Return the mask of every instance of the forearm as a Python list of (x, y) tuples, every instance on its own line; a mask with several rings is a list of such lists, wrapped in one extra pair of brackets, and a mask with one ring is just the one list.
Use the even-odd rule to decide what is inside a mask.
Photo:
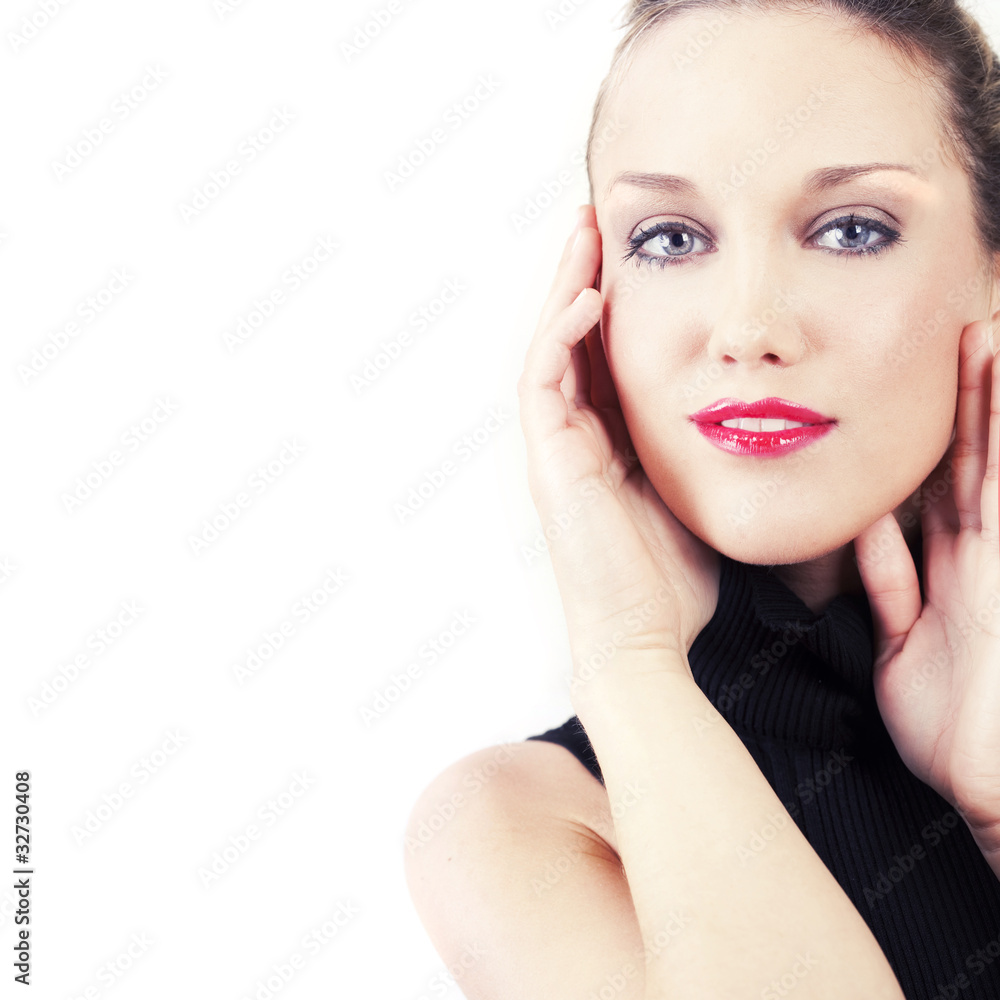
[[(646, 998), (742, 1000), (752, 997), (783, 996), (794, 978), (798, 1000), (904, 999), (888, 962), (864, 920), (798, 828), (740, 740), (688, 674), (678, 653), (619, 651), (613, 673), (590, 680), (573, 702), (599, 759), (613, 813), (616, 837), (646, 951)], [(664, 670), (630, 674), (630, 666), (659, 666)]]

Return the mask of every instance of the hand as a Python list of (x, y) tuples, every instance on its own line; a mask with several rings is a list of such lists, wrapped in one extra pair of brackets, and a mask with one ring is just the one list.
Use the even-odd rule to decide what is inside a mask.
[(965, 328), (961, 337), (957, 421), (954, 441), (925, 485), (951, 483), (946, 492), (927, 496), (922, 514), (925, 598), (922, 605), (916, 570), (895, 518), (889, 513), (854, 540), (859, 569), (869, 598), (876, 632), (874, 683), (878, 706), (892, 740), (906, 766), (960, 812), (981, 847), (1000, 848), (1000, 566), (998, 462), (1000, 447), (1000, 355), (993, 357), (987, 337), (988, 325), (980, 320)]
[[(582, 206), (578, 227), (569, 238), (518, 382), (521, 424), (527, 445), (529, 487), (547, 538), (567, 620), (574, 663), (574, 693), (599, 669), (599, 677), (613, 676), (622, 650), (678, 651), (685, 669), (691, 644), (714, 614), (718, 597), (719, 555), (685, 528), (667, 508), (647, 478), (635, 454), (605, 357), (600, 328), (603, 300), (595, 285), (603, 253), (593, 205)], [(649, 660), (659, 668), (661, 657)], [(639, 657), (627, 657), (634, 666)]]

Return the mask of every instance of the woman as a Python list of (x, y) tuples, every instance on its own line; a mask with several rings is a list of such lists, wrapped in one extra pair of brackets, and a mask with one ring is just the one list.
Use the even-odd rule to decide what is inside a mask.
[(804, 0), (800, 3), (639, 0), (597, 101), (591, 136), (613, 121), (615, 138), (590, 153), (591, 196), (565, 251), (518, 384), (532, 495), (547, 533), (573, 651), (572, 720), (540, 736), (466, 757), (438, 776), (414, 807), (406, 858), (409, 887), (430, 936), (470, 1000), (529, 998), (915, 997), (1000, 997), (1000, 616), (1000, 362), (994, 362), (993, 328), (1000, 318), (1000, 65), (978, 26), (953, 0)]

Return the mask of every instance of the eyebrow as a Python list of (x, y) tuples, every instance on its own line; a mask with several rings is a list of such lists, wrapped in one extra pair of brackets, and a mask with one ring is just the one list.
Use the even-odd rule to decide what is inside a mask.
[[(909, 165), (885, 163), (870, 163), (866, 164), (837, 166), (817, 169), (806, 176), (803, 182), (803, 193), (812, 196), (871, 173), (890, 170), (906, 172), (926, 182), (927, 176)], [(655, 190), (662, 193), (671, 193), (699, 197), (701, 191), (691, 180), (675, 175), (626, 171), (618, 174), (607, 188), (606, 197), (618, 183), (624, 183), (637, 187)]]

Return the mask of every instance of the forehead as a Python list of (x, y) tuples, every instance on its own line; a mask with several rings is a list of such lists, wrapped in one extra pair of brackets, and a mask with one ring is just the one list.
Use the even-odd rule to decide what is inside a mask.
[(592, 164), (595, 200), (604, 200), (610, 181), (621, 171), (663, 171), (697, 179), (710, 192), (749, 157), (766, 161), (766, 170), (757, 171), (752, 187), (761, 190), (769, 184), (784, 186), (817, 166), (877, 161), (907, 163), (929, 177), (943, 170), (942, 97), (938, 83), (891, 46), (842, 17), (818, 8), (807, 13), (782, 11), (739, 13), (720, 9), (682, 15), (650, 30), (624, 64), (608, 96), (601, 121), (612, 124), (611, 140), (595, 145)]

